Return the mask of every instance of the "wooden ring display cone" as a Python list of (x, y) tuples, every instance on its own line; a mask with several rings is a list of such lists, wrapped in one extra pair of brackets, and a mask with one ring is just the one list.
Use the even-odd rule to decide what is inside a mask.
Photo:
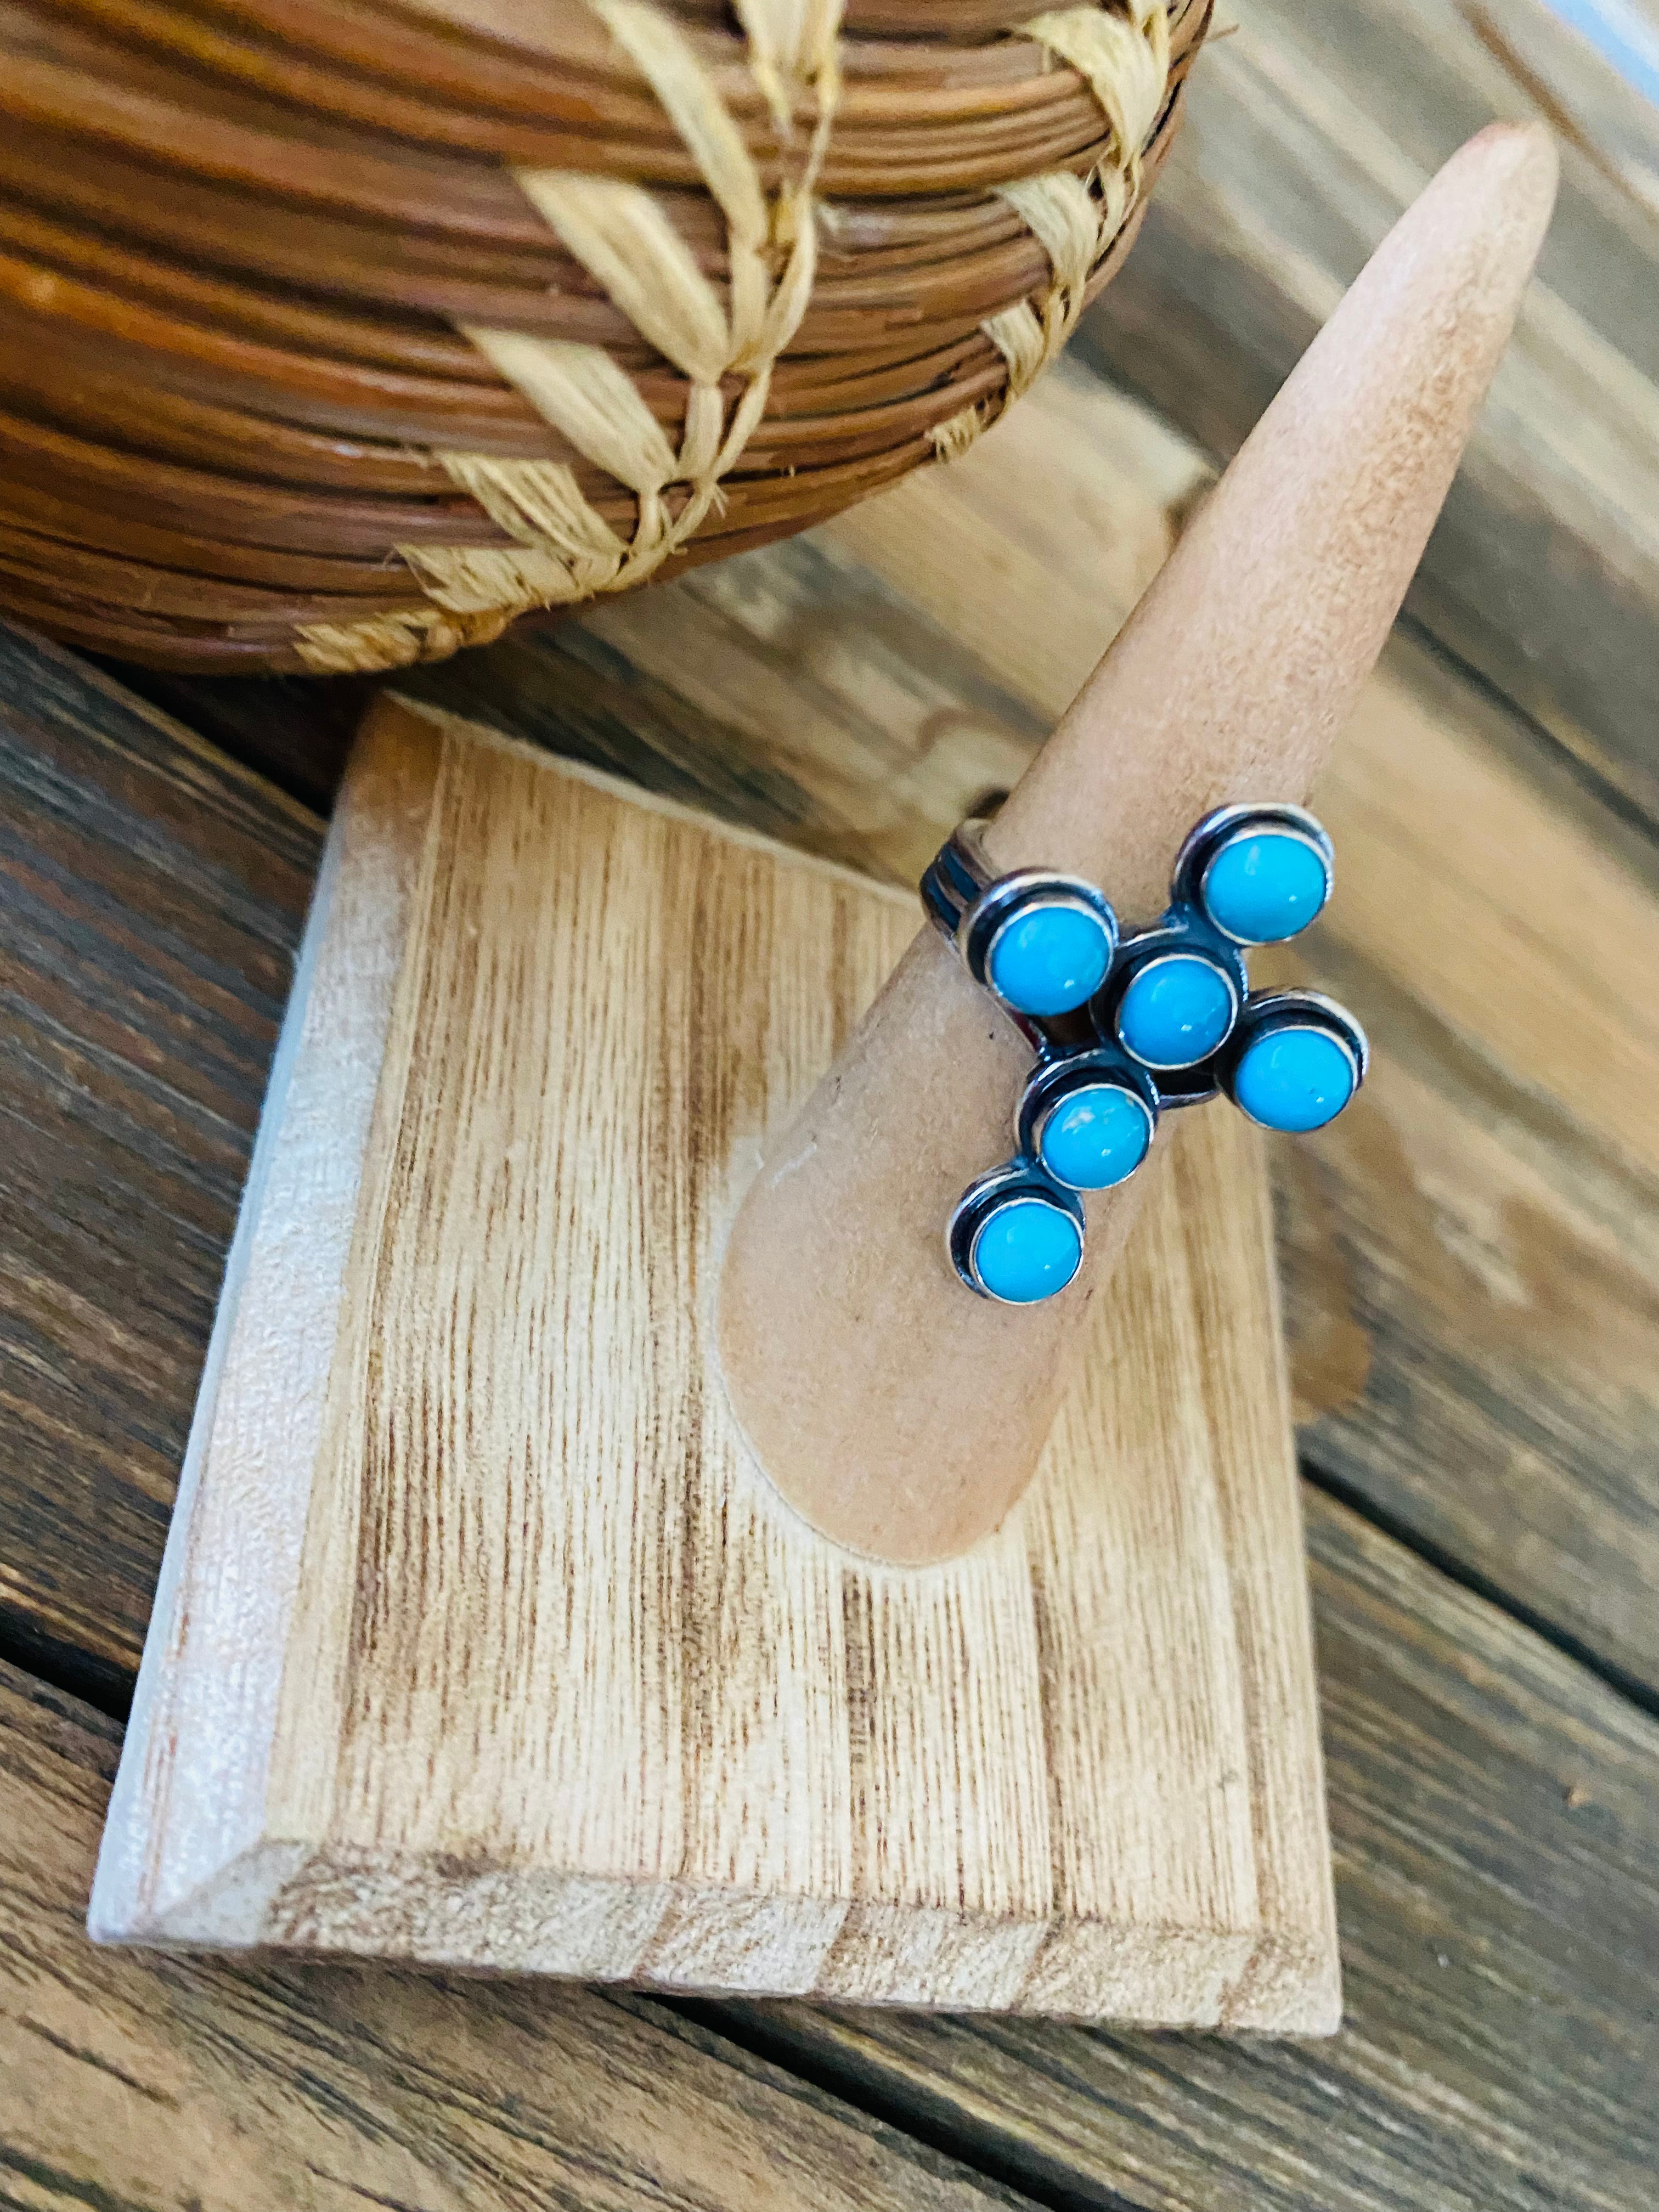
[[(1282, 390), (987, 836), (994, 863), (1072, 870), (1101, 884), (1126, 918), (1144, 921), (1159, 911), (1171, 860), (1187, 828), (1210, 808), (1240, 800), (1304, 799), (1393, 623), (1513, 323), (1553, 204), (1557, 159), (1542, 126), (1493, 125), (1465, 145), (1395, 225)], [(819, 1530), (863, 1555), (907, 1564), (953, 1557), (998, 1527), (1027, 1486), (1054, 1419), (1072, 1350), (1121, 1249), (1144, 1179), (1091, 1201), (1088, 1255), (1072, 1288), (1043, 1305), (1014, 1311), (967, 1294), (949, 1269), (943, 1225), (965, 1183), (1009, 1152), (1012, 1110), (1031, 1055), (1012, 1027), (931, 929), (919, 935), (840, 1058), (769, 1154), (733, 1225), (720, 1289), (719, 1353), (734, 1412), (752, 1450), (779, 1489)]]

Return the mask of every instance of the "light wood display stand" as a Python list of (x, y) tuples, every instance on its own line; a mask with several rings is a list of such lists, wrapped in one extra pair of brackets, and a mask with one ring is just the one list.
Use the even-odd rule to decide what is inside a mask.
[(1188, 1117), (1089, 1332), (1035, 1485), (1003, 1528), (956, 1562), (909, 1570), (871, 1564), (813, 1532), (747, 1457), (710, 1353), (720, 1251), (747, 1181), (919, 927), (915, 902), (454, 722), (384, 701), (366, 728), (334, 824), (224, 1291), (92, 1908), (100, 1938), (194, 1946), (262, 1945), (650, 1984), (1319, 2033), (1334, 2027), (1340, 2002), (1306, 1592), (1261, 1157), (1243, 1118), (1221, 1109)]

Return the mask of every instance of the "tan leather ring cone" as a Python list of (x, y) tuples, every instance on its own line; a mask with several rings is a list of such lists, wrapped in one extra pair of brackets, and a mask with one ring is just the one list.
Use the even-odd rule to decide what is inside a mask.
[[(994, 824), (987, 842), (994, 863), (1074, 869), (1102, 884), (1129, 921), (1156, 915), (1181, 836), (1209, 807), (1246, 799), (1304, 799), (1394, 620), (1509, 333), (1553, 208), (1557, 160), (1543, 127), (1498, 125), (1466, 144), (1397, 223), (1304, 358)], [(864, 1554), (912, 1564), (955, 1555), (997, 1527), (1025, 1490), (1053, 1420), (1071, 1347), (1121, 1247), (1145, 1178), (1089, 1201), (1089, 1253), (1077, 1281), (1048, 1304), (1018, 1310), (974, 1297), (950, 1272), (943, 1226), (964, 1184), (1012, 1150), (1012, 1113), (1030, 1054), (933, 931), (920, 935), (832, 1070), (771, 1151), (734, 1224), (720, 1291), (720, 1352), (736, 1414), (762, 1465), (793, 1504), (824, 1533)]]

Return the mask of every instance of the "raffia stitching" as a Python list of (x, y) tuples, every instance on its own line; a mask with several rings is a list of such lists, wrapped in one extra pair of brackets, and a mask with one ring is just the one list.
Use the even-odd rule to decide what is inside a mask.
[(1067, 342), (1085, 307), (1088, 280), (1121, 227), (1140, 190), (1142, 151), (1167, 96), (1170, 59), (1169, 27), (1164, 0), (1123, 0), (1124, 15), (1085, 6), (1050, 12), (1023, 23), (1017, 34), (1033, 39), (1085, 76), (1107, 118), (1111, 134), (1105, 153), (1087, 180), (1062, 169), (995, 188), (1041, 242), (1051, 264), (1052, 283), (1038, 305), (1026, 300), (984, 320), (980, 326), (1007, 364), (1007, 382), (994, 404), (964, 408), (934, 427), (930, 435), (937, 457), (945, 462), (961, 459), (990, 422), (1026, 392)]
[[(569, 466), (453, 452), (435, 455), (446, 471), (517, 543), (513, 550), (400, 545), (396, 550), (434, 606), (346, 625), (306, 625), (295, 638), (301, 660), (318, 672), (391, 666), (440, 656), (500, 629), (528, 608), (567, 605), (642, 583), (702, 525), (763, 413), (774, 365), (798, 329), (811, 293), (817, 243), (811, 205), (840, 90), (837, 45), (842, 0), (739, 0), (753, 74), (782, 137), (794, 141), (796, 106), (810, 104), (816, 118), (797, 174), (769, 200), (742, 136), (678, 27), (642, 0), (587, 0), (643, 75), (690, 152), (727, 226), (729, 279), (724, 301), (650, 192), (623, 181), (570, 173), (519, 168), (513, 173), (527, 198), (641, 335), (687, 378), (687, 398), (678, 450), (628, 376), (603, 349), (466, 324), (464, 333), (581, 456), (634, 493), (638, 521), (626, 541), (591, 506)], [(721, 384), (730, 377), (744, 382), (729, 416)]]
[[(395, 549), (431, 604), (348, 624), (307, 624), (295, 634), (300, 659), (318, 673), (380, 669), (437, 658), (493, 637), (528, 609), (570, 605), (642, 583), (701, 528), (764, 412), (774, 366), (798, 329), (811, 295), (817, 258), (814, 198), (840, 91), (838, 41), (844, 0), (733, 0), (748, 44), (750, 69), (782, 143), (797, 143), (797, 112), (808, 108), (814, 121), (797, 173), (769, 199), (742, 136), (678, 27), (644, 0), (587, 0), (647, 82), (692, 155), (727, 226), (729, 279), (724, 301), (651, 193), (625, 182), (574, 173), (515, 169), (525, 196), (642, 336), (687, 379), (687, 398), (678, 447), (605, 349), (469, 324), (464, 334), (578, 453), (633, 494), (638, 514), (626, 539), (590, 504), (570, 466), (443, 450), (434, 459), (514, 543), (506, 548), (400, 546)], [(1064, 343), (1082, 310), (1087, 282), (1139, 190), (1140, 152), (1168, 86), (1169, 36), (1164, 0), (1113, 0), (1120, 14), (1093, 4), (1050, 11), (1020, 28), (1090, 82), (1111, 128), (1106, 155), (1088, 182), (1061, 171), (998, 188), (1042, 244), (1054, 276), (1040, 304), (1023, 301), (981, 325), (1009, 366), (1000, 410), (1023, 393)], [(964, 453), (992, 416), (970, 407), (934, 427), (931, 441), (942, 459)], [(728, 416), (723, 385), (734, 378), (743, 386)]]

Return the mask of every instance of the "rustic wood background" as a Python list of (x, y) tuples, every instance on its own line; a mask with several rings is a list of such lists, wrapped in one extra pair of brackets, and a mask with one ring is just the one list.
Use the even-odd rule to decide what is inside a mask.
[(1546, 101), (1577, 136), (1540, 292), (1407, 613), (1319, 797), (1341, 852), (1339, 897), (1300, 967), (1362, 1007), (1378, 1048), (1373, 1084), (1332, 1131), (1274, 1152), (1312, 1562), (1348, 2020), (1336, 2043), (1303, 2049), (961, 2019), (706, 2004), (279, 1966), (228, 1968), (93, 1952), (80, 1927), (96, 1838), (228, 1236), (332, 786), (361, 689), (117, 677), (20, 635), (0, 644), (0, 2203), (36, 2208), (698, 2207), (1031, 2204), (1176, 2212), (1648, 2207), (1659, 2161), (1659, 788), (1656, 225), (1628, 143), (1598, 136), (1595, 106), (1449, 0), (1250, 0), (1195, 76), (1191, 117), (1136, 253), (1067, 367), (969, 456), (804, 539), (427, 673), (428, 696), (892, 878), (912, 872), (945, 821), (1014, 775), (1366, 248), (1434, 161), (1486, 117)]

